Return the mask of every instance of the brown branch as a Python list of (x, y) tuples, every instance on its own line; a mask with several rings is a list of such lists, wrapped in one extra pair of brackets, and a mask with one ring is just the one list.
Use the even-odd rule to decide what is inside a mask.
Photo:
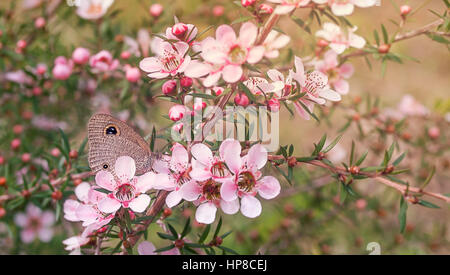
[[(371, 178), (385, 185), (395, 189), (403, 195), (405, 196), (409, 193), (413, 193), (415, 195), (424, 195), (436, 198), (450, 204), (450, 197), (437, 193), (425, 191), (420, 188), (403, 185), (392, 181), (383, 177), (384, 173), (374, 172), (373, 173), (361, 171), (357, 174)], [(297, 165), (304, 163), (324, 168), (336, 174), (343, 175), (352, 175), (346, 168), (342, 167), (334, 167), (327, 164), (318, 160), (311, 160), (309, 161), (305, 161), (297, 162)], [(268, 160), (277, 160), (284, 159), (284, 156), (274, 155), (270, 155)]]

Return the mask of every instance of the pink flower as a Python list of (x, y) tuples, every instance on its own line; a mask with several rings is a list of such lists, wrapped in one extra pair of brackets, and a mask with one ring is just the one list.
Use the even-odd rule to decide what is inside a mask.
[(169, 114), (168, 112), (169, 118), (173, 121), (177, 121), (183, 118), (187, 111), (187, 110), (186, 106), (180, 104), (172, 106), (169, 110)]
[(274, 10), (273, 9), (270, 5), (265, 4), (261, 4), (259, 7), (261, 13), (269, 14), (273, 13)]
[(195, 26), (191, 24), (178, 23), (173, 26), (169, 28), (166, 29), (166, 38), (170, 39), (183, 41), (187, 43), (191, 43), (195, 38), (198, 32), (198, 30)]
[(90, 52), (89, 50), (85, 48), (79, 47), (80, 48), (76, 48), (72, 54), (72, 59), (74, 62), (75, 63), (80, 65), (85, 64), (89, 61), (90, 56)]
[(312, 0), (316, 3), (319, 4), (323, 4), (328, 3), (329, 7), (330, 6), (333, 13), (338, 16), (346, 16), (352, 14), (355, 5), (362, 8), (373, 6), (376, 4), (376, 0)]
[(216, 39), (210, 38), (203, 40), (201, 45), (202, 49), (201, 55), (204, 60), (211, 64), (209, 74), (203, 84), (208, 87), (215, 85), (221, 76), (227, 83), (234, 83), (241, 79), (243, 74), (242, 65), (246, 63), (254, 64), (261, 60), (264, 54), (264, 46), (254, 46), (258, 32), (258, 28), (250, 22), (246, 22), (240, 27), (239, 37), (237, 37), (233, 29), (228, 25), (222, 25), (217, 28), (216, 33)]
[(175, 80), (167, 80), (162, 86), (162, 91), (164, 95), (168, 95), (175, 94), (177, 90), (176, 91), (177, 83)]
[(439, 138), (440, 134), (440, 129), (438, 127), (434, 126), (428, 129), (428, 135), (431, 139), (435, 139)]
[(329, 46), (338, 54), (340, 54), (350, 47), (358, 48), (359, 49), (363, 48), (366, 42), (362, 37), (353, 33), (357, 30), (357, 27), (350, 29), (346, 32), (342, 31), (339, 26), (333, 23), (328, 22), (323, 24), (323, 29), (316, 32), (316, 36), (321, 37), (326, 40), (330, 42)]
[(262, 84), (268, 84), (268, 81), (265, 79), (261, 77), (251, 77), (247, 80), (242, 83), (249, 89), (251, 93), (257, 95), (261, 95), (263, 91), (264, 92), (265, 92), (261, 87), (266, 86)]
[(249, 105), (250, 101), (246, 94), (242, 93), (238, 93), (234, 98), (234, 103), (239, 106), (245, 107)]
[(16, 225), (22, 228), (21, 235), (21, 241), (27, 244), (30, 243), (37, 237), (43, 242), (48, 242), (52, 239), (53, 235), (53, 231), (52, 227), (55, 221), (55, 217), (52, 211), (43, 211), (36, 206), (31, 203), (27, 205), (26, 212), (17, 214), (14, 218)]
[(402, 16), (405, 16), (411, 12), (412, 8), (408, 5), (404, 5), (400, 6), (400, 12)]
[(34, 25), (35, 23), (35, 28), (39, 29), (44, 27), (46, 23), (46, 22), (45, 18), (41, 17), (39, 17), (35, 20)]
[(219, 5), (217, 5), (213, 7), (213, 15), (217, 17), (222, 16), (224, 14), (224, 10), (225, 10), (223, 6)]
[(301, 7), (305, 6), (311, 1), (309, 0), (267, 0), (270, 2), (278, 4), (274, 11), (275, 14), (285, 14), (289, 13), (295, 9)]
[(126, 66), (125, 70), (126, 78), (128, 81), (133, 83), (137, 82), (140, 78), (140, 70), (136, 67), (134, 67)]
[(429, 114), (429, 110), (422, 104), (416, 100), (413, 96), (409, 95), (404, 95), (406, 96), (403, 96), (397, 108), (400, 113), (407, 116), (425, 116)]
[(250, 218), (254, 218), (260, 215), (262, 209), (261, 204), (255, 196), (258, 194), (265, 199), (271, 199), (275, 197), (279, 194), (281, 188), (277, 179), (271, 176), (266, 176), (262, 177), (262, 173), (258, 170), (264, 167), (267, 161), (267, 151), (262, 145), (258, 144), (252, 146), (249, 150), (247, 156), (241, 157), (241, 147), (238, 141), (232, 140), (226, 148), (224, 155), (225, 161), (228, 167), (234, 176), (233, 180), (224, 182), (220, 189), (220, 193), (223, 200), (230, 203), (231, 202), (235, 203), (241, 197), (240, 205), (240, 210), (243, 215)]
[(160, 4), (156, 3), (156, 4), (151, 5), (149, 9), (150, 14), (154, 17), (159, 17), (163, 11), (163, 6)]
[(333, 87), (336, 91), (342, 95), (349, 93), (349, 84), (345, 79), (349, 78), (354, 74), (354, 69), (352, 65), (347, 63), (348, 64), (343, 64), (339, 66), (339, 61), (338, 63), (337, 54), (332, 50), (328, 50), (324, 55), (324, 60), (318, 61), (315, 65), (315, 69), (329, 76), (329, 82)]
[(276, 31), (272, 30), (268, 35), (263, 44), (264, 48), (265, 46), (265, 51), (264, 56), (268, 58), (277, 58), (279, 55), (279, 49), (280, 49), (286, 46), (290, 41), (290, 40), (289, 36), (282, 34), (280, 34)]
[(119, 65), (119, 61), (117, 59), (113, 59), (113, 58), (110, 52), (105, 50), (103, 50), (98, 53), (90, 58), (90, 65), (92, 68), (94, 72), (106, 72), (115, 70)]
[(295, 73), (292, 73), (292, 78), (301, 86), (301, 91), (307, 94), (294, 103), (295, 108), (299, 114), (301, 116), (305, 119), (309, 120), (309, 115), (307, 111), (305, 111), (299, 102), (302, 102), (309, 110), (311, 112), (313, 111), (314, 103), (321, 104), (326, 104), (326, 99), (332, 101), (340, 101), (341, 99), (340, 94), (332, 90), (327, 86), (328, 82), (328, 77), (324, 74), (318, 71), (314, 71), (310, 73), (306, 74), (305, 73), (303, 64), (300, 58), (296, 56), (295, 59)]
[(155, 176), (153, 172), (149, 172), (139, 177), (134, 177), (136, 169), (135, 161), (130, 156), (122, 156), (117, 159), (115, 165), (114, 169), (117, 179), (109, 171), (101, 171), (96, 174), (95, 180), (98, 186), (112, 192), (108, 194), (108, 196), (99, 201), (98, 206), (99, 210), (105, 213), (112, 213), (116, 211), (121, 207), (128, 208), (137, 213), (141, 213), (145, 211), (150, 202), (150, 197), (144, 193), (151, 189)]
[(280, 103), (278, 99), (277, 98), (273, 98), (268, 101), (268, 107), (269, 107), (271, 111), (276, 112), (278, 112), (280, 108)]
[(60, 56), (55, 59), (54, 63), (55, 65), (52, 71), (52, 73), (55, 79), (61, 80), (65, 80), (69, 78), (72, 73), (73, 65), (73, 64), (72, 60), (67, 60), (64, 56)]
[(40, 64), (37, 64), (36, 69), (36, 73), (39, 75), (44, 75), (46, 73), (47, 69), (47, 65), (42, 63), (38, 63)]
[(256, 1), (257, 0), (241, 0), (241, 3), (243, 7), (247, 7), (254, 4)]
[(114, 0), (82, 0), (84, 1), (80, 1), (79, 0), (80, 4), (77, 9), (77, 14), (81, 17), (88, 20), (95, 20), (101, 18), (107, 11), (109, 7), (113, 4)]
[(156, 40), (158, 45), (154, 47), (156, 51), (156, 57), (151, 57), (145, 58), (140, 62), (139, 67), (144, 71), (149, 73), (148, 76), (152, 78), (156, 78), (158, 79), (165, 78), (169, 76), (174, 76), (185, 71), (191, 60), (190, 56), (186, 54), (189, 48), (189, 45), (183, 42), (178, 42), (171, 44), (160, 39)]
[(31, 84), (33, 81), (33, 79), (29, 76), (22, 70), (17, 70), (19, 71), (6, 72), (4, 75), (5, 80), (12, 82), (14, 82), (20, 84)]

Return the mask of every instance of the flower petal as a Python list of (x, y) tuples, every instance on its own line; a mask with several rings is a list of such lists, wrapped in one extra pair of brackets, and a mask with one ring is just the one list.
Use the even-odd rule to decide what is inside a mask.
[(255, 41), (258, 33), (258, 29), (257, 28), (253, 23), (247, 22), (243, 24), (242, 25), (239, 32), (239, 39), (241, 43), (241, 45), (247, 48), (251, 46)]
[(137, 191), (141, 193), (144, 193), (151, 189), (155, 181), (156, 177), (155, 173), (151, 172), (148, 172), (138, 177), (137, 178), (137, 182), (135, 185)]
[(249, 51), (247, 59), (247, 62), (251, 64), (254, 64), (258, 62), (263, 58), (265, 50), (264, 46), (257, 46), (255, 47), (254, 47)]
[(180, 191), (182, 192), (182, 196), (184, 200), (189, 201), (193, 201), (198, 199), (201, 193), (201, 188), (198, 183), (194, 181), (191, 181), (186, 183), (181, 186)]
[(135, 162), (134, 159), (128, 156), (122, 156), (118, 158), (117, 159), (115, 165), (115, 171), (116, 175), (122, 183), (130, 182), (133, 177), (134, 177), (136, 170)]
[(227, 150), (223, 153), (223, 157), (230, 171), (236, 174), (238, 172), (242, 165), (242, 160), (240, 155), (241, 153), (241, 147), (240, 143), (236, 140), (234, 140), (228, 145), (226, 146)]
[(182, 192), (178, 190), (179, 191), (174, 191), (170, 192), (166, 198), (166, 205), (170, 208), (174, 207), (174, 206), (178, 205), (183, 198), (182, 197)]
[(74, 191), (75, 191), (75, 194), (78, 199), (83, 202), (87, 202), (88, 198), (88, 194), (90, 189), (91, 189), (91, 185), (87, 182), (83, 182), (77, 186)]
[(230, 215), (234, 214), (238, 212), (240, 207), (239, 201), (236, 197), (236, 199), (232, 201), (228, 201), (222, 200), (220, 202), (220, 206), (223, 212)]
[(220, 192), (222, 199), (229, 202), (234, 200), (237, 199), (237, 191), (238, 187), (235, 183), (231, 181), (226, 181), (228, 182), (225, 182), (221, 185)]
[(192, 156), (199, 162), (204, 165), (206, 166), (210, 166), (212, 164), (213, 158), (212, 152), (209, 147), (204, 144), (200, 143), (199, 143), (192, 146), (191, 151)]
[(150, 198), (147, 194), (141, 194), (136, 198), (132, 200), (129, 204), (129, 208), (133, 211), (137, 213), (141, 213), (144, 212), (150, 203), (151, 199)]
[(271, 176), (266, 176), (259, 180), (260, 187), (259, 185), (258, 191), (259, 195), (265, 199), (271, 199), (275, 197), (280, 193), (281, 187), (278, 180), (275, 177)]
[(261, 204), (258, 199), (257, 200), (254, 196), (246, 195), (241, 199), (241, 213), (245, 216), (250, 218), (254, 218), (260, 215), (262, 210), (262, 208)]
[(112, 213), (116, 211), (121, 207), (121, 203), (114, 199), (107, 197), (103, 199), (98, 203), (98, 209), (103, 212), (106, 213)]
[(214, 222), (217, 209), (215, 205), (212, 203), (207, 202), (202, 204), (197, 208), (195, 216), (197, 222), (205, 224), (210, 224)]
[(158, 254), (154, 252), (156, 249), (154, 245), (151, 242), (147, 241), (142, 241), (138, 246), (137, 250), (139, 255), (155, 255)]
[(107, 190), (112, 191), (116, 187), (116, 183), (114, 177), (110, 172), (104, 171), (100, 171), (96, 174), (95, 179), (95, 181), (97, 185)]
[(259, 144), (254, 144), (249, 150), (247, 156), (247, 165), (256, 167), (257, 169), (261, 169), (265, 165), (267, 161), (268, 155), (267, 151), (263, 145)]
[(242, 76), (243, 72), (241, 66), (237, 65), (226, 65), (223, 69), (222, 73), (223, 75), (223, 79), (228, 83), (234, 83), (240, 80)]
[(139, 66), (142, 70), (149, 73), (159, 71), (161, 70), (162, 66), (158, 58), (154, 57), (147, 57), (140, 61)]

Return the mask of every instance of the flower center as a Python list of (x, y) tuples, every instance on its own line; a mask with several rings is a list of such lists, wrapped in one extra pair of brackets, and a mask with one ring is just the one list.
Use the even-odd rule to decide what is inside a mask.
[(192, 168), (190, 166), (188, 169), (178, 175), (177, 182), (179, 186), (180, 186), (190, 181), (191, 179), (190, 175), (188, 174), (191, 172)]
[(35, 230), (37, 230), (41, 227), (41, 223), (40, 219), (36, 218), (31, 218), (29, 221), (29, 227)]
[(131, 185), (127, 183), (125, 184), (123, 184), (118, 187), (117, 188), (114, 194), (115, 198), (120, 201), (123, 202), (129, 201), (133, 199), (134, 198), (136, 194), (135, 192), (135, 188)]
[(102, 8), (101, 4), (91, 4), (88, 9), (87, 12), (87, 13), (92, 15), (93, 14), (97, 14), (101, 13), (102, 9)]
[(163, 56), (160, 59), (160, 60), (163, 65), (164, 70), (167, 72), (172, 72), (178, 69), (178, 68), (182, 62), (182, 58), (181, 58), (174, 53), (169, 51), (165, 51)]
[(220, 162), (220, 161), (213, 164), (210, 171), (213, 176), (216, 177), (225, 177), (230, 175), (230, 173), (226, 166), (224, 162)]
[(314, 95), (316, 95), (316, 91), (321, 89), (324, 88), (327, 83), (327, 78), (324, 74), (317, 71), (314, 71), (309, 74), (308, 74), (305, 87), (303, 89), (304, 91)]
[(251, 191), (256, 184), (256, 180), (254, 176), (251, 172), (247, 171), (240, 173), (238, 179), (238, 185), (239, 189), (245, 192), (247, 192)]
[(209, 181), (204, 182), (202, 190), (202, 194), (206, 199), (210, 201), (218, 199), (220, 196), (220, 183), (218, 183), (210, 179)]
[(240, 46), (239, 45), (235, 45), (233, 46), (232, 46), (228, 54), (232, 63), (237, 64), (243, 64), (246, 60), (247, 55), (247, 51)]

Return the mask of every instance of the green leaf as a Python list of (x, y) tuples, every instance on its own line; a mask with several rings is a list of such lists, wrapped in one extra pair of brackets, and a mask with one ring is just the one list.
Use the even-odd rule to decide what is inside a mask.
[(224, 251), (235, 255), (239, 255), (237, 252), (230, 248), (229, 248), (222, 246), (218, 246), (218, 248)]
[(402, 195), (400, 202), (400, 209), (398, 217), (399, 218), (400, 228), (400, 232), (403, 233), (405, 229), (406, 225), (407, 211), (408, 205), (403, 196)]
[(354, 165), (353, 164), (354, 157), (355, 145), (354, 141), (352, 141), (351, 150), (349, 162), (350, 166)]
[(382, 23), (381, 25), (383, 36), (383, 40), (385, 44), (388, 44), (389, 40), (388, 34), (386, 29), (385, 28), (385, 27)]
[(394, 165), (392, 166), (397, 166), (404, 158), (406, 156), (406, 152), (404, 153), (403, 153), (396, 159), (395, 160), (392, 164)]
[(190, 218), (188, 218), (186, 222), (180, 237), (181, 238), (185, 237), (190, 231), (191, 230), (190, 223)]
[(445, 38), (442, 36), (441, 36), (434, 34), (427, 34), (428, 37), (432, 39), (432, 40), (437, 42), (439, 43), (446, 44), (450, 44), (450, 41)]
[(421, 199), (422, 200), (419, 200), (418, 204), (419, 204), (426, 207), (430, 208), (434, 208), (439, 209), (440, 207), (432, 203)]
[(368, 151), (367, 151), (356, 161), (355, 165), (358, 166), (361, 164), (362, 164), (362, 163), (365, 159), (367, 157)]
[(253, 19), (253, 16), (244, 16), (246, 17), (242, 17), (237, 19), (230, 23), (232, 24), (229, 25), (234, 25), (240, 23), (242, 23)]
[(333, 149), (340, 140), (342, 138), (343, 134), (338, 135), (322, 152), (325, 153), (329, 152), (332, 148)]
[(213, 238), (216, 238), (221, 228), (222, 224), (222, 217), (220, 217), (219, 221), (214, 234)]
[(374, 30), (374, 38), (377, 45), (378, 47), (380, 44), (379, 36), (377, 30)]
[(209, 223), (205, 228), (203, 232), (198, 241), (198, 243), (203, 243), (204, 241), (207, 237), (210, 231), (211, 226)]
[(174, 240), (178, 239), (173, 236), (168, 234), (167, 234), (159, 232), (157, 232), (157, 234), (160, 238), (165, 239), (176, 241)]
[(430, 173), (428, 175), (426, 179), (423, 184), (422, 183), (421, 189), (423, 189), (428, 185), (435, 173), (436, 168), (434, 167), (436, 166), (433, 166)]
[(167, 246), (162, 248), (160, 248), (154, 251), (154, 252), (159, 253), (157, 252), (162, 252), (167, 251), (174, 248), (176, 246), (172, 244), (172, 245)]
[(315, 149), (312, 154), (312, 155), (316, 155), (320, 152), (324, 145), (326, 141), (326, 134), (324, 134), (317, 145), (316, 144)]
[(167, 225), (170, 231), (174, 237), (178, 239), (178, 234), (176, 230), (175, 229), (171, 224), (167, 223)]

